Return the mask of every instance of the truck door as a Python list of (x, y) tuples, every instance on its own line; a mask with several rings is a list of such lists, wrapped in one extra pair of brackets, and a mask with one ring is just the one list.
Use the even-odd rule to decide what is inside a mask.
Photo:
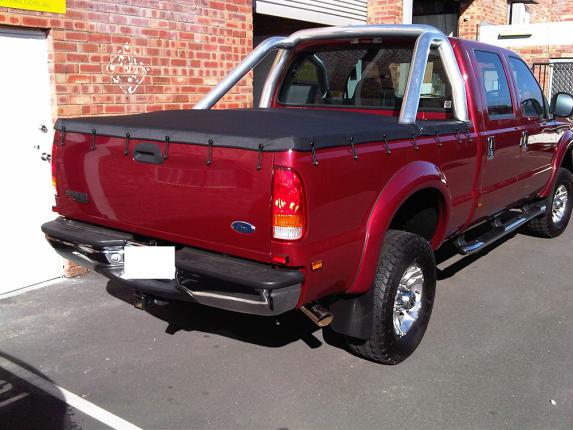
[(521, 156), (521, 149), (520, 144), (521, 136), (520, 119), (516, 110), (509, 83), (508, 74), (499, 53), (493, 51), (474, 50), (474, 68), (478, 82), (480, 97), (476, 97), (476, 101), (480, 99), (485, 132), (482, 136), (483, 142), (482, 166), (478, 205), (475, 215), (475, 219), (491, 215), (510, 206), (524, 196), (520, 195), (517, 183), (518, 164)]
[(518, 177), (520, 192), (524, 197), (535, 193), (545, 186), (549, 180), (552, 172), (551, 163), (554, 153), (554, 149), (560, 138), (560, 132), (554, 120), (549, 118), (548, 107), (540, 86), (527, 65), (518, 56), (508, 56), (508, 61), (512, 74), (521, 113), (521, 148)]

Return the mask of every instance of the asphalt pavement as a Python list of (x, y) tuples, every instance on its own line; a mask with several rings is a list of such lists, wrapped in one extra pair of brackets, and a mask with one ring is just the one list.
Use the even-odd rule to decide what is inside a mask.
[(103, 413), (146, 429), (573, 429), (573, 226), (561, 238), (546, 240), (519, 234), (469, 259), (456, 257), (441, 263), (435, 305), (429, 328), (417, 352), (398, 366), (384, 366), (365, 361), (345, 351), (337, 335), (317, 330), (301, 313), (290, 313), (277, 320), (240, 315), (184, 303), (154, 306), (148, 312), (134, 309), (130, 292), (94, 273), (82, 278), (58, 282), (44, 288), (0, 300), (0, 429), (85, 429), (108, 428)]

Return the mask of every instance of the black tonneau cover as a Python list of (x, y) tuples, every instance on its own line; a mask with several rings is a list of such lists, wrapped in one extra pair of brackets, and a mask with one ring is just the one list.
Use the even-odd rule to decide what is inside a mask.
[(54, 128), (68, 132), (93, 133), (106, 136), (125, 137), (128, 132), (131, 139), (139, 139), (163, 141), (168, 137), (170, 142), (231, 147), (254, 150), (275, 151), (291, 150), (310, 151), (314, 142), (315, 149), (348, 145), (351, 137), (354, 144), (388, 140), (403, 139), (425, 135), (430, 136), (459, 132), (464, 133), (472, 124), (455, 120), (433, 121), (419, 121), (414, 125), (399, 124), (396, 117), (358, 112), (327, 110), (283, 108), (278, 109), (198, 110), (174, 110), (122, 116), (92, 117), (69, 119), (58, 119)]

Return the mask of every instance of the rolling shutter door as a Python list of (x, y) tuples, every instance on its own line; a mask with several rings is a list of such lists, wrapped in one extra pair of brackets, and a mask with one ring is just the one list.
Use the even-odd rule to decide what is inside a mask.
[(276, 16), (286, 18), (331, 25), (365, 24), (367, 17), (367, 0), (255, 0), (255, 9), (256, 13)]

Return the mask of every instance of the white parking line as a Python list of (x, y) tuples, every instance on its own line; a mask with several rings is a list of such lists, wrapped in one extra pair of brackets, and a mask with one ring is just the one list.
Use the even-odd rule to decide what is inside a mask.
[(141, 430), (141, 428), (82, 398), (74, 394), (63, 388), (56, 385), (42, 377), (35, 374), (5, 358), (0, 357), (0, 367), (21, 379), (71, 406), (89, 416), (115, 429), (136, 430)]
[(29, 286), (24, 287), (8, 292), (0, 294), (0, 300), (20, 295), (28, 292), (46, 287), (59, 282), (67, 281), (67, 279), (62, 277), (52, 279)]

